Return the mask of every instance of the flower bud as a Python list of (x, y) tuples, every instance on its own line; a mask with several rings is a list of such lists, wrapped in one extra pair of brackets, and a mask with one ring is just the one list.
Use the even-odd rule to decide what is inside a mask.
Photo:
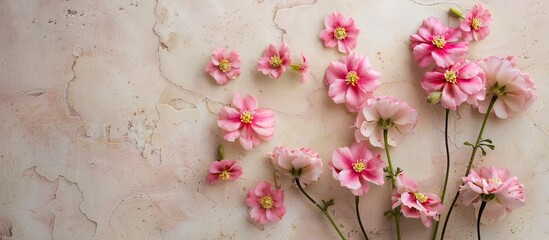
[(442, 94), (442, 92), (438, 91), (436, 91), (432, 93), (428, 96), (427, 101), (432, 104), (435, 104), (439, 102)]
[(464, 19), (465, 17), (462, 12), (459, 9), (452, 7), (449, 9), (449, 13), (452, 15), (461, 19)]
[(221, 145), (220, 144), (217, 148), (217, 160), (219, 161), (224, 159), (224, 147)]

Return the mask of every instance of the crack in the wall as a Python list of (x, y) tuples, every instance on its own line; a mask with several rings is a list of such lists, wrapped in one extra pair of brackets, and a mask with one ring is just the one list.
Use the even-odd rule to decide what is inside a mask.
[(443, 5), (452, 5), (456, 6), (461, 9), (463, 10), (464, 8), (460, 5), (456, 3), (450, 2), (435, 2), (433, 1), (429, 3), (427, 3), (415, 0), (409, 0), (413, 3), (417, 5), (424, 6), (428, 6), (428, 7), (432, 6)]
[(286, 10), (289, 9), (300, 6), (312, 5), (316, 4), (318, 0), (314, 0), (314, 1), (310, 3), (296, 4), (291, 5), (286, 7), (278, 7), (280, 6), (276, 5), (273, 11), (273, 14), (272, 21), (280, 33), (280, 38), (281, 42), (284, 42), (284, 37), (287, 33), (287, 31), (278, 24), (276, 20), (278, 12), (278, 11), (286, 9)]

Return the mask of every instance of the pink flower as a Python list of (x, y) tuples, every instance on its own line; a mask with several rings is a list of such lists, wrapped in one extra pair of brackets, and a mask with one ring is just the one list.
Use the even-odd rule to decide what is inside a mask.
[(384, 181), (384, 177), (383, 168), (385, 164), (380, 158), (380, 153), (369, 150), (365, 144), (361, 143), (356, 143), (350, 147), (336, 148), (332, 155), (332, 160), (329, 164), (333, 171), (333, 177), (340, 182), (341, 186), (348, 187), (355, 196), (361, 196), (369, 191), (368, 181), (377, 185), (383, 185)]
[(268, 221), (277, 221), (281, 219), (285, 214), (286, 210), (284, 206), (284, 192), (281, 190), (272, 190), (270, 183), (263, 181), (257, 185), (256, 188), (252, 189), (247, 193), (246, 204), (248, 207), (252, 208), (250, 214), (251, 218), (261, 224), (264, 224)]
[(491, 15), (489, 11), (481, 4), (476, 4), (472, 9), (461, 22), (459, 28), (462, 32), (465, 41), (470, 41), (474, 39), (475, 41), (479, 41), (485, 38), (490, 32), (489, 26), (491, 21)]
[(241, 98), (240, 94), (236, 93), (233, 99), (233, 105), (237, 108), (227, 107), (223, 107), (219, 113), (218, 118), (218, 125), (221, 129), (222, 134), (224, 139), (233, 143), (238, 138), (243, 148), (249, 150), (259, 145), (263, 141), (269, 140), (273, 137), (275, 120), (273, 112), (262, 108), (257, 108), (256, 98), (248, 95), (244, 98)]
[(290, 63), (290, 57), (289, 48), (286, 43), (282, 43), (277, 49), (273, 44), (270, 44), (268, 48), (264, 50), (262, 56), (259, 60), (257, 70), (262, 72), (263, 74), (267, 75), (271, 78), (276, 79), (280, 77), (286, 70), (286, 69)]
[(207, 181), (212, 184), (220, 180), (222, 181), (231, 180), (235, 180), (242, 175), (242, 168), (233, 160), (227, 160), (223, 160), (217, 161), (211, 163), (208, 169)]
[(444, 208), (440, 201), (440, 199), (437, 195), (430, 193), (423, 193), (418, 190), (417, 183), (400, 173), (396, 179), (396, 187), (394, 190), (392, 197), (392, 207), (393, 209), (401, 205), (401, 211), (406, 218), (420, 218), (425, 226), (429, 228), (434, 220), (438, 221), (440, 213), (442, 212)]
[(446, 68), (453, 64), (467, 53), (468, 47), (468, 42), (457, 42), (460, 36), (460, 32), (450, 28), (440, 23), (438, 19), (434, 17), (429, 18), (424, 20), (423, 23), (416, 34), (410, 35), (411, 45), (415, 61), (422, 67), (426, 67), (434, 62), (437, 66)]
[(270, 159), (273, 166), (277, 172), (277, 177), (291, 177), (291, 181), (295, 177), (299, 178), (300, 183), (309, 184), (313, 181), (317, 181), (322, 171), (322, 160), (320, 159), (318, 154), (307, 148), (302, 148), (298, 150), (282, 147), (275, 147), (272, 152), (267, 153), (267, 155)]
[(361, 30), (357, 27), (353, 18), (346, 18), (339, 13), (335, 12), (325, 17), (325, 28), (320, 34), (320, 39), (324, 42), (325, 47), (330, 48), (335, 47), (337, 44), (339, 52), (344, 53), (350, 53), (356, 46), (357, 41), (357, 37)]
[(301, 75), (301, 84), (303, 84), (305, 83), (307, 79), (306, 75), (308, 71), (308, 66), (306, 57), (302, 54), (301, 53), (302, 61), (300, 64), (291, 64), (289, 65), (291, 69), (296, 71), (300, 73)]
[(534, 82), (530, 79), (529, 75), (515, 68), (516, 64), (513, 56), (511, 56), (506, 59), (491, 56), (483, 60), (478, 61), (478, 65), (484, 70), (487, 82), (486, 83), (487, 94), (485, 100), (478, 103), (478, 108), (481, 113), (485, 113), (493, 96), (497, 96), (497, 100), (494, 104), (493, 109), (497, 117), (504, 119), (510, 116), (515, 112), (525, 111), (536, 99)]
[(485, 80), (484, 72), (476, 63), (460, 60), (447, 68), (436, 67), (430, 72), (426, 72), (421, 83), (421, 85), (426, 92), (430, 95), (436, 92), (441, 92), (440, 102), (443, 107), (454, 110), (462, 103), (467, 101), (473, 104), (476, 104), (478, 100), (484, 100), (485, 94), (485, 88), (484, 84)]
[(369, 139), (370, 145), (377, 147), (384, 148), (383, 131), (388, 129), (388, 144), (394, 147), (398, 145), (402, 140), (404, 136), (410, 134), (416, 125), (418, 120), (416, 111), (404, 102), (391, 96), (383, 96), (369, 99), (360, 110), (357, 116), (354, 127), (356, 127), (355, 135), (355, 139), (357, 142)]
[(211, 75), (219, 85), (223, 85), (227, 83), (231, 79), (237, 78), (240, 74), (240, 56), (237, 52), (233, 51), (230, 52), (222, 48), (217, 48), (212, 52), (211, 60), (206, 67), (205, 71)]
[(348, 111), (352, 112), (356, 112), (360, 106), (373, 96), (373, 91), (380, 86), (380, 73), (373, 70), (367, 57), (352, 52), (350, 55), (341, 57), (338, 61), (332, 61), (325, 72), (324, 81), (329, 88), (328, 93), (335, 103), (339, 104), (344, 103)]
[(509, 213), (513, 210), (525, 205), (525, 199), (523, 185), (518, 183), (517, 177), (510, 177), (507, 169), (499, 169), (492, 167), (487, 168), (483, 167), (478, 172), (472, 169), (467, 177), (463, 177), (463, 184), (459, 190), (462, 196), (462, 204), (467, 206), (472, 203), (478, 213), (482, 199), (490, 196), (486, 195), (493, 195), (493, 199), (487, 202), (481, 221), (483, 223), (488, 224), (492, 223), (496, 220), (501, 220)]

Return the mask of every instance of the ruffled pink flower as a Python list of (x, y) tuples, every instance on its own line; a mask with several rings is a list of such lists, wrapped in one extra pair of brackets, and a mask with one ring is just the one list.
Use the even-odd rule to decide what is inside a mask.
[(439, 197), (432, 193), (423, 193), (419, 191), (416, 182), (406, 177), (401, 172), (396, 179), (396, 187), (393, 192), (392, 198), (392, 207), (393, 209), (401, 205), (401, 211), (406, 218), (420, 218), (425, 226), (429, 228), (434, 220), (438, 221), (440, 213), (442, 212), (444, 208)]
[(276, 79), (280, 77), (286, 70), (286, 69), (290, 63), (290, 57), (289, 48), (286, 43), (282, 43), (278, 48), (271, 43), (268, 48), (264, 50), (262, 56), (258, 61), (258, 65), (257, 70), (262, 72), (263, 74), (267, 75), (271, 78)]
[(353, 18), (346, 18), (339, 13), (335, 12), (325, 17), (325, 28), (320, 34), (320, 39), (324, 42), (325, 47), (330, 48), (335, 47), (337, 44), (339, 52), (345, 53), (349, 53), (356, 47), (357, 41), (357, 37), (361, 30), (357, 27)]
[(422, 67), (426, 67), (434, 62), (437, 66), (445, 68), (453, 64), (467, 54), (468, 46), (468, 42), (458, 42), (460, 35), (460, 31), (448, 27), (440, 23), (438, 19), (434, 17), (429, 18), (424, 20), (417, 33), (410, 35), (411, 45), (415, 61)]
[(487, 94), (485, 100), (478, 103), (478, 108), (481, 113), (485, 113), (493, 96), (497, 96), (497, 100), (494, 104), (493, 109), (497, 117), (504, 119), (514, 114), (512, 113), (525, 111), (536, 99), (534, 82), (530, 78), (528, 74), (522, 72), (516, 68), (514, 57), (510, 56), (505, 59), (492, 56), (482, 60), (478, 61), (478, 65), (484, 70), (486, 78), (486, 88)]
[(242, 168), (233, 160), (228, 160), (222, 159), (224, 160), (216, 161), (211, 163), (208, 169), (208, 174), (206, 178), (209, 183), (214, 183), (220, 180), (223, 181), (231, 180), (235, 180), (242, 175)]
[(421, 85), (428, 95), (438, 92), (441, 92), (440, 102), (443, 107), (454, 110), (462, 103), (466, 101), (472, 104), (476, 104), (485, 98), (485, 79), (484, 72), (476, 63), (459, 60), (454, 64), (447, 68), (436, 67), (430, 72), (425, 72)]
[(392, 96), (383, 96), (369, 99), (359, 111), (354, 125), (357, 129), (355, 132), (355, 140), (358, 142), (368, 140), (372, 146), (384, 148), (383, 131), (388, 129), (388, 145), (395, 147), (400, 143), (406, 135), (410, 134), (417, 123), (417, 112), (406, 103)]
[(478, 172), (472, 169), (467, 177), (463, 177), (463, 184), (460, 188), (462, 204), (466, 206), (473, 204), (476, 210), (478, 218), (478, 213), (482, 199), (482, 195), (494, 194), (495, 198), (487, 203), (482, 216), (481, 222), (487, 224), (493, 223), (496, 220), (501, 220), (509, 213), (513, 210), (524, 206), (525, 200), (523, 185), (518, 183), (517, 177), (510, 177), (507, 169), (499, 169), (492, 167), (487, 168), (483, 167)]
[(301, 53), (302, 61), (300, 64), (291, 64), (289, 65), (291, 69), (300, 73), (301, 75), (301, 84), (303, 84), (306, 82), (307, 78), (308, 66), (306, 57), (302, 54)]
[(368, 192), (369, 188), (369, 182), (379, 185), (383, 185), (384, 181), (384, 177), (383, 168), (385, 164), (380, 158), (380, 153), (376, 151), (371, 151), (364, 143), (355, 143), (350, 147), (336, 148), (332, 155), (332, 161), (328, 163), (332, 169), (332, 174), (334, 178), (340, 182), (341, 186), (348, 187), (355, 196), (360, 196)]
[(240, 56), (237, 52), (233, 51), (230, 52), (222, 48), (216, 48), (213, 52), (210, 61), (205, 69), (206, 72), (212, 76), (215, 80), (217, 84), (222, 85), (226, 84), (229, 80), (237, 78), (240, 74)]
[(218, 125), (221, 129), (221, 133), (226, 141), (234, 142), (238, 138), (243, 148), (249, 150), (259, 145), (263, 141), (269, 140), (273, 137), (275, 120), (273, 112), (269, 110), (257, 107), (256, 99), (253, 97), (248, 95), (244, 98), (241, 97), (239, 93), (236, 93), (233, 99), (233, 105), (237, 108), (227, 107), (223, 107), (219, 113), (218, 118)]
[(268, 221), (278, 221), (285, 215), (286, 209), (284, 205), (284, 192), (281, 190), (272, 190), (270, 183), (263, 181), (254, 188), (250, 190), (247, 194), (246, 203), (248, 207), (252, 208), (250, 214), (251, 218), (261, 224), (264, 224)]
[(481, 4), (475, 4), (472, 9), (461, 22), (459, 28), (462, 32), (465, 41), (470, 41), (474, 39), (475, 41), (479, 41), (485, 38), (490, 32), (489, 26), (491, 21), (491, 15), (489, 11)]
[(314, 181), (317, 181), (322, 171), (323, 164), (318, 154), (307, 148), (303, 148), (296, 150), (284, 147), (275, 147), (272, 152), (267, 153), (267, 155), (270, 159), (273, 167), (277, 171), (276, 173), (279, 179), (286, 178), (281, 181), (292, 180), (296, 176), (302, 184), (309, 184)]
[(344, 103), (348, 111), (352, 112), (356, 112), (360, 106), (373, 96), (373, 91), (380, 86), (380, 73), (373, 70), (367, 57), (352, 52), (350, 55), (341, 57), (338, 61), (332, 61), (325, 72), (324, 81), (329, 88), (328, 93), (335, 103), (339, 104)]

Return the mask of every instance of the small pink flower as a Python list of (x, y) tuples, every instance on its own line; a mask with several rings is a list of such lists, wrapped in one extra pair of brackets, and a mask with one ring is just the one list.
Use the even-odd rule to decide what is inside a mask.
[(314, 181), (317, 181), (322, 171), (323, 164), (318, 154), (307, 148), (302, 148), (298, 150), (282, 147), (275, 147), (272, 152), (267, 153), (267, 155), (270, 159), (273, 167), (276, 170), (279, 177), (291, 177), (291, 181), (295, 177), (299, 178), (300, 183), (309, 184)]
[(401, 205), (401, 211), (406, 218), (420, 218), (425, 226), (429, 228), (434, 220), (438, 221), (440, 213), (442, 212), (444, 208), (439, 197), (437, 195), (430, 193), (423, 193), (419, 191), (416, 182), (406, 177), (401, 172), (396, 179), (396, 187), (394, 190), (392, 197), (392, 207), (393, 209)]
[(388, 145), (395, 147), (403, 140), (404, 136), (410, 134), (417, 123), (417, 112), (406, 103), (391, 96), (383, 96), (369, 99), (359, 111), (354, 125), (357, 129), (355, 132), (355, 139), (357, 142), (361, 141), (368, 140), (372, 146), (384, 148), (383, 131), (388, 129)]
[(270, 183), (263, 181), (257, 185), (256, 188), (250, 190), (247, 194), (246, 203), (248, 207), (252, 208), (250, 214), (251, 218), (261, 224), (264, 224), (268, 221), (278, 221), (285, 215), (286, 209), (284, 205), (284, 192), (281, 190), (272, 190)]
[(307, 78), (308, 66), (306, 57), (302, 54), (301, 53), (302, 61), (300, 64), (295, 64), (297, 65), (291, 64), (289, 65), (291, 69), (296, 71), (300, 73), (301, 75), (301, 84), (303, 84), (306, 82)]
[(282, 43), (278, 48), (271, 43), (268, 48), (264, 50), (262, 56), (259, 60), (257, 70), (262, 72), (263, 74), (267, 75), (271, 78), (276, 79), (280, 77), (286, 70), (286, 69), (290, 63), (290, 57), (289, 48), (286, 43)]
[(493, 96), (497, 96), (497, 100), (494, 104), (493, 109), (497, 117), (505, 119), (517, 112), (525, 111), (536, 99), (534, 82), (530, 78), (528, 74), (522, 72), (516, 68), (515, 58), (511, 56), (505, 59), (491, 56), (483, 60), (478, 61), (478, 65), (484, 70), (486, 78), (486, 88), (487, 94), (485, 100), (478, 103), (478, 108), (481, 113), (485, 113)]
[(338, 61), (332, 61), (325, 72), (324, 81), (329, 88), (328, 93), (335, 103), (339, 104), (344, 103), (348, 111), (352, 112), (356, 112), (360, 106), (373, 96), (373, 91), (380, 86), (380, 73), (373, 70), (367, 57), (352, 52), (350, 55), (341, 57)]
[(509, 213), (513, 210), (524, 206), (525, 200), (523, 185), (518, 183), (517, 177), (510, 177), (507, 169), (499, 169), (492, 167), (487, 168), (483, 167), (478, 172), (472, 169), (467, 177), (463, 177), (463, 184), (459, 190), (462, 195), (462, 204), (467, 206), (472, 203), (478, 213), (483, 196), (494, 194), (494, 199), (487, 202), (481, 221), (483, 223), (488, 224), (492, 223), (496, 220), (501, 220)]
[(460, 60), (447, 68), (436, 67), (430, 72), (425, 72), (421, 85), (426, 92), (430, 95), (436, 92), (441, 92), (440, 102), (443, 107), (454, 110), (462, 103), (466, 101), (475, 104), (480, 100), (484, 100), (485, 94), (485, 79), (484, 72), (475, 62), (465, 62), (464, 60)]
[(236, 93), (233, 99), (233, 105), (237, 108), (227, 107), (223, 107), (219, 113), (218, 118), (218, 125), (221, 129), (222, 134), (224, 139), (233, 143), (238, 138), (243, 148), (249, 150), (259, 145), (263, 141), (269, 140), (273, 137), (275, 120), (273, 112), (269, 110), (257, 107), (256, 99), (249, 95), (244, 98), (241, 97), (239, 93)]
[(242, 168), (233, 160), (228, 160), (222, 159), (224, 160), (216, 161), (211, 163), (208, 169), (207, 181), (212, 184), (220, 180), (222, 181), (231, 180), (235, 180), (242, 175)]
[(385, 164), (380, 158), (380, 153), (369, 150), (365, 144), (361, 143), (356, 143), (349, 147), (339, 148), (335, 149), (332, 155), (332, 160), (329, 164), (333, 171), (332, 171), (334, 179), (340, 181), (341, 186), (348, 187), (355, 196), (360, 196), (368, 192), (369, 188), (369, 182), (379, 185), (383, 185), (384, 181), (384, 177), (383, 168)]
[(479, 41), (485, 38), (490, 32), (489, 26), (491, 21), (491, 15), (489, 11), (481, 4), (476, 4), (472, 9), (461, 22), (459, 28), (462, 31), (465, 41), (470, 41), (474, 39), (475, 41)]
[(422, 67), (426, 67), (434, 62), (437, 66), (445, 68), (453, 64), (467, 54), (468, 46), (468, 42), (458, 42), (461, 32), (450, 28), (440, 23), (438, 19), (434, 17), (429, 18), (424, 20), (417, 33), (410, 35), (411, 45), (415, 61)]
[(344, 53), (349, 53), (356, 47), (357, 41), (357, 37), (361, 30), (357, 27), (353, 18), (346, 18), (339, 13), (335, 12), (325, 17), (325, 28), (320, 34), (320, 39), (324, 42), (325, 47), (330, 48), (335, 47), (337, 44), (339, 52)]
[(230, 52), (222, 48), (217, 48), (212, 52), (211, 60), (205, 69), (205, 71), (211, 75), (215, 80), (218, 85), (223, 85), (227, 83), (231, 79), (237, 78), (240, 74), (240, 56), (237, 52), (233, 51)]

